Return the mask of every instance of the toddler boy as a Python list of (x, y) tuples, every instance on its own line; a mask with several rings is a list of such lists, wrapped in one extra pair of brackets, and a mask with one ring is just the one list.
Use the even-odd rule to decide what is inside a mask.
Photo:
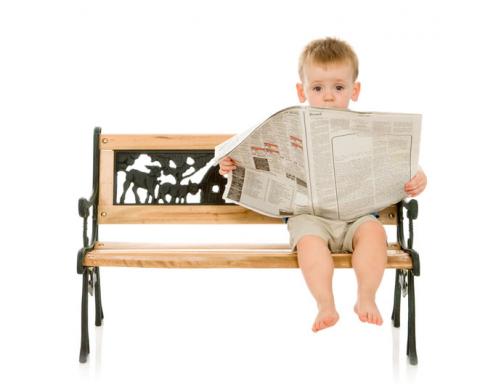
[[(298, 262), (310, 291), (317, 302), (318, 313), (312, 327), (314, 332), (333, 326), (339, 318), (335, 305), (332, 287), (332, 282), (334, 267), (331, 252), (346, 251), (352, 252), (352, 265), (357, 278), (357, 299), (354, 310), (362, 322), (381, 325), (383, 321), (375, 301), (376, 293), (382, 279), (387, 259), (387, 238), (382, 224), (372, 215), (366, 215), (349, 222), (327, 219), (313, 215), (302, 214), (288, 219), (288, 228), (290, 235), (290, 243), (293, 249), (297, 248)], [(333, 38), (313, 40), (302, 51), (299, 62), (299, 76), (301, 81), (295, 85), (300, 103), (307, 101), (309, 105), (316, 107), (347, 109), (350, 101), (357, 101), (361, 87), (358, 81), (358, 60), (356, 54), (346, 42)], [(410, 196), (416, 196), (425, 189), (427, 180), (423, 171), (419, 170), (413, 178), (405, 184), (405, 191)], [(236, 168), (233, 159), (226, 157), (220, 161), (220, 174), (224, 175)]]

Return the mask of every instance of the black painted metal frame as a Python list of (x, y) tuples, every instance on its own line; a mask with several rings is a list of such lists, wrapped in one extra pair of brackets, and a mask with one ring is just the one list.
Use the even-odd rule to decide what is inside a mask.
[[(92, 193), (89, 199), (79, 198), (78, 208), (79, 214), (83, 219), (83, 247), (77, 252), (77, 273), (83, 275), (82, 297), (81, 310), (81, 344), (79, 361), (84, 364), (90, 351), (89, 343), (88, 320), (88, 295), (95, 293), (96, 315), (95, 326), (101, 326), (104, 317), (101, 299), (100, 278), (100, 272), (98, 267), (92, 267), (88, 268), (83, 266), (83, 261), (86, 254), (94, 247), (95, 243), (98, 239), (98, 225), (97, 221), (99, 190), (99, 162), (100, 152), (99, 141), (101, 129), (97, 127), (94, 131), (93, 154), (93, 183)], [(90, 209), (92, 209), (91, 222), (91, 230), (90, 239), (88, 236), (88, 220), (90, 216)]]
[[(416, 333), (415, 300), (414, 277), (420, 275), (420, 262), (419, 255), (413, 248), (414, 233), (413, 222), (418, 216), (418, 202), (414, 199), (407, 201), (403, 200), (397, 204), (398, 223), (397, 224), (397, 240), (403, 250), (407, 252), (411, 257), (413, 266), (411, 270), (396, 269), (394, 296), (394, 304), (391, 318), (393, 322), (394, 327), (400, 327), (400, 316), (401, 296), (408, 296), (408, 325), (407, 348), (407, 354), (411, 365), (418, 365), (418, 360), (416, 346)], [(405, 243), (404, 226), (404, 209), (408, 220), (408, 239)]]

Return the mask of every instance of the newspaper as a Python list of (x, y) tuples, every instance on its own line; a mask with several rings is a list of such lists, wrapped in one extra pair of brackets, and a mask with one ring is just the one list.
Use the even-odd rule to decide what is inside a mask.
[(302, 214), (309, 214), (331, 219), (349, 221), (366, 214), (378, 211), (405, 198), (404, 185), (417, 172), (419, 153), (421, 122), (421, 114), (365, 112), (304, 106), (294, 106), (279, 111), (271, 116), (260, 125), (233, 137), (215, 148), (215, 164), (227, 155), (236, 161), (237, 168), (228, 174), (228, 179), (223, 198), (268, 216), (285, 217)]

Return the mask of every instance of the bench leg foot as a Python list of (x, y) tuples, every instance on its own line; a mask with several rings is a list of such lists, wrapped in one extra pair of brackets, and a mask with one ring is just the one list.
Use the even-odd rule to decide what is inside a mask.
[(414, 276), (413, 271), (410, 270), (408, 273), (408, 330), (407, 353), (411, 365), (417, 365), (418, 361), (416, 347), (415, 317), (415, 305), (414, 282)]
[(99, 267), (95, 267), (96, 280), (95, 287), (95, 297), (96, 309), (95, 324), (96, 326), (100, 326), (102, 325), (102, 321), (104, 317), (102, 304), (101, 297), (100, 280), (100, 276)]
[(89, 269), (85, 268), (83, 274), (82, 298), (81, 311), (81, 342), (80, 355), (79, 359), (80, 363), (86, 363), (88, 355), (90, 351), (89, 345), (88, 324), (88, 270)]
[(400, 274), (400, 269), (399, 271), (397, 268), (395, 277), (394, 298), (394, 304), (391, 318), (393, 322), (393, 326), (397, 328), (400, 327), (400, 318), (401, 296)]

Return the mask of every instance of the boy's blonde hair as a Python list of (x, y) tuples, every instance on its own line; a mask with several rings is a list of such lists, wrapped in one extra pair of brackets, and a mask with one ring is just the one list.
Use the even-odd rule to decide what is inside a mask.
[(327, 37), (323, 39), (317, 39), (310, 42), (303, 50), (300, 56), (298, 70), (300, 78), (303, 82), (305, 64), (311, 63), (323, 65), (337, 63), (343, 63), (347, 62), (352, 66), (353, 72), (353, 80), (355, 81), (358, 76), (358, 60), (357, 56), (349, 44), (339, 39)]

